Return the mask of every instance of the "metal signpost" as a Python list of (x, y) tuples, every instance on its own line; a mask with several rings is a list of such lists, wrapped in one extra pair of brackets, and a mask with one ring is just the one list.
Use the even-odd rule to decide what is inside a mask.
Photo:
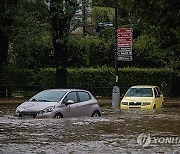
[(112, 106), (113, 108), (117, 108), (117, 109), (119, 108), (120, 96), (120, 88), (118, 86), (118, 65), (117, 60), (118, 54), (117, 56), (118, 52), (117, 54), (118, 47), (117, 43), (118, 31), (117, 32), (118, 28), (117, 18), (118, 14), (118, 6), (117, 8), (118, 4), (118, 0), (116, 0), (115, 3), (115, 46), (114, 51), (115, 49), (114, 53), (115, 57), (115, 86), (113, 87), (112, 96)]
[(120, 98), (120, 89), (118, 85), (118, 61), (132, 61), (132, 32), (133, 32), (132, 28), (122, 28), (118, 29), (118, 23), (117, 19), (118, 13), (118, 0), (115, 0), (115, 86), (113, 87), (112, 96), (112, 107), (115, 108), (119, 108)]

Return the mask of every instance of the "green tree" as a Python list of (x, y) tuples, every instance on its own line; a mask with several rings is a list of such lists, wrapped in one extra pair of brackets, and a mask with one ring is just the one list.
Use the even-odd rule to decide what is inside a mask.
[(180, 19), (180, 4), (179, 0), (167, 1), (169, 0), (133, 0), (130, 8), (135, 17), (140, 19), (140, 21), (143, 25), (146, 33), (147, 34), (151, 37), (157, 38), (156, 39), (156, 46), (154, 46), (163, 52), (164, 52), (166, 57), (170, 57), (172, 62), (173, 63), (177, 61), (178, 63), (180, 56), (180, 51), (179, 53), (180, 47), (180, 23), (179, 25)]
[(71, 25), (71, 21), (75, 13), (79, 6), (77, 3), (77, 0), (65, 0), (67, 1), (61, 0), (51, 0), (50, 6), (48, 9), (51, 19), (52, 27), (53, 45), (55, 54), (56, 66), (56, 88), (65, 88), (67, 85), (67, 56), (68, 44), (67, 46), (68, 41), (68, 37), (70, 33)]
[[(14, 15), (16, 8), (17, 0), (0, 0), (0, 73), (2, 73), (4, 63), (6, 63), (7, 62), (8, 52), (9, 38), (11, 34), (11, 27), (13, 23)], [(0, 90), (0, 95), (2, 95), (2, 93), (6, 90), (1, 87)], [(0, 85), (3, 84), (1, 78), (0, 80)]]
[(11, 34), (11, 27), (13, 23), (14, 15), (16, 8), (17, 0), (1, 0), (0, 3), (0, 71), (2, 68), (3, 63), (7, 61), (8, 51), (9, 37)]
[(30, 1), (18, 1), (17, 8), (17, 13), (15, 17), (14, 18), (13, 31), (12, 35), (13, 34), (10, 45), (8, 58), (9, 64), (18, 67), (16, 68), (21, 68), (36, 69), (49, 66), (53, 67), (54, 62), (53, 58), (54, 58), (52, 43), (51, 39), (52, 39), (50, 28), (49, 19), (49, 14), (41, 7), (41, 3), (37, 2), (39, 1), (34, 2)]
[(92, 16), (93, 16), (93, 21), (96, 25), (101, 22), (110, 22), (111, 20), (109, 16), (109, 14), (108, 9), (101, 9), (101, 10), (98, 8), (94, 8)]
[(108, 7), (114, 7), (115, 3), (115, 0), (93, 0), (93, 5), (95, 6)]
[[(152, 67), (159, 66), (163, 66), (159, 64), (159, 60), (164, 63), (160, 63), (166, 66), (170, 65), (173, 67), (178, 64), (180, 56), (180, 25), (179, 26), (180, 18), (180, 4), (179, 0), (170, 1), (166, 0), (126, 0), (120, 1), (118, 6), (119, 12), (119, 17), (118, 21), (119, 23), (119, 27), (133, 27), (133, 37), (136, 43), (134, 47), (135, 51), (136, 52), (134, 56), (143, 54), (143, 57), (141, 57), (141, 60), (150, 61), (146, 63), (149, 67), (154, 66)], [(94, 0), (93, 3), (94, 5), (103, 6), (107, 6), (112, 7), (114, 0), (109, 0), (107, 3), (102, 0)], [(137, 43), (143, 43), (148, 44), (149, 47), (143, 49), (138, 47)], [(143, 37), (147, 40), (142, 40)], [(110, 2), (112, 4), (106, 4)], [(141, 45), (145, 47), (145, 45), (139, 44)], [(154, 57), (156, 59), (153, 61)], [(137, 58), (139, 57), (134, 57)]]

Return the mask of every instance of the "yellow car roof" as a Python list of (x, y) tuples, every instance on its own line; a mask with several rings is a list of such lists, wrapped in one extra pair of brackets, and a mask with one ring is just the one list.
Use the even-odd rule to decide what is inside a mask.
[(136, 85), (129, 88), (153, 88), (158, 86), (148, 85)]

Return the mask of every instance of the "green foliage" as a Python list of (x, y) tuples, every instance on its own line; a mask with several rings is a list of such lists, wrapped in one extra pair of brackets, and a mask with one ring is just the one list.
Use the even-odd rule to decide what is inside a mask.
[(90, 66), (95, 67), (102, 66), (106, 64), (108, 64), (109, 61), (105, 61), (108, 60), (109, 57), (110, 59), (110, 55), (108, 54), (107, 56), (107, 50), (105, 45), (103, 41), (99, 39), (94, 39), (92, 40), (88, 40), (90, 52), (89, 56), (89, 60)]
[[(152, 69), (146, 68), (142, 69), (136, 68), (122, 68), (120, 69), (119, 70), (119, 88), (127, 90), (130, 86), (139, 84), (148, 85), (156, 85), (160, 87), (163, 92), (165, 96), (170, 96), (172, 95), (174, 76), (175, 76), (174, 72), (170, 69)], [(114, 80), (114, 75), (115, 73), (114, 68), (102, 67), (100, 68), (74, 68), (68, 69), (68, 87), (71, 88), (81, 88), (85, 89), (100, 88), (107, 88), (107, 87), (111, 88), (114, 86), (115, 78)], [(26, 85), (24, 86), (33, 85), (40, 85), (47, 88), (51, 88), (55, 86), (55, 69), (49, 68), (50, 69), (30, 70), (18, 69), (14, 69), (8, 68), (4, 73), (0, 75), (3, 79), (5, 84), (10, 85)], [(96, 94), (100, 95), (102, 91), (100, 91)], [(111, 95), (111, 93), (107, 95)]]
[(16, 16), (15, 17), (13, 32), (13, 35), (17, 37), (12, 38), (11, 48), (9, 48), (9, 61), (15, 65), (20, 68), (28, 68), (32, 69), (41, 67), (45, 67), (52, 66), (53, 62), (52, 58), (53, 56), (52, 42), (50, 30), (50, 25), (48, 24), (48, 20), (47, 15), (44, 11), (41, 6), (36, 4), (36, 3), (20, 1), (18, 4), (18, 11)]
[[(132, 68), (122, 68), (124, 69), (119, 69), (119, 87), (128, 89), (127, 88), (133, 85), (139, 85), (137, 84), (148, 85), (156, 85), (160, 87), (165, 95), (166, 96), (171, 94), (173, 86), (172, 84), (173, 82), (173, 77), (174, 73), (172, 70), (164, 69), (152, 69), (144, 68), (146, 69)], [(68, 82), (69, 80), (68, 85), (71, 87), (79, 87), (83, 88), (96, 87), (113, 87), (114, 83), (114, 69), (112, 68), (108, 68), (104, 67), (102, 68), (96, 68), (98, 69), (92, 68), (71, 69), (69, 69)]]
[(180, 45), (179, 32), (179, 19), (180, 15), (179, 6), (179, 1), (177, 0), (172, 1), (162, 0), (137, 0), (139, 1), (134, 1), (134, 2), (131, 8), (131, 11), (133, 11), (135, 17), (140, 19), (141, 26), (142, 25), (144, 25), (144, 29), (146, 33), (147, 34), (156, 38), (157, 42), (156, 43), (156, 47), (162, 51), (165, 52), (171, 52), (171, 57), (173, 61), (178, 61)]
[(44, 68), (46, 69), (41, 69), (37, 71), (36, 72), (36, 76), (35, 74), (33, 81), (34, 79), (34, 84), (41, 85), (45, 87), (55, 87), (55, 69), (53, 68)]
[[(49, 10), (51, 21), (52, 32), (53, 40), (54, 49), (56, 50), (57, 47), (55, 47), (59, 44), (63, 45), (64, 47), (66, 46), (66, 42), (67, 38), (69, 35), (70, 28), (71, 24), (71, 21), (76, 11), (79, 7), (76, 0), (67, 1), (61, 0), (60, 1), (52, 0), (50, 3), (50, 8)], [(54, 45), (55, 44), (57, 45)]]
[[(54, 54), (53, 47), (49, 14), (41, 5), (40, 1), (18, 1), (16, 17), (14, 17), (14, 8), (13, 6), (15, 1), (3, 0), (1, 4), (7, 4), (5, 5), (0, 5), (0, 30), (9, 35), (10, 29), (13, 20), (14, 18), (13, 33), (10, 38), (8, 61), (10, 65), (1, 75), (1, 79), (6, 84), (37, 84), (53, 86), (55, 81), (55, 73), (53, 69), (43, 69), (45, 68), (54, 67)], [(120, 68), (125, 66), (138, 67), (151, 67), (162, 68), (167, 67), (172, 68), (179, 74), (180, 27), (179, 24), (179, 19), (180, 13), (178, 0), (171, 1), (163, 0), (125, 0), (119, 2), (120, 13), (118, 17), (119, 27), (133, 27), (133, 62), (120, 62), (119, 64)], [(114, 63), (114, 28), (102, 30), (97, 36), (87, 36), (83, 38), (80, 36), (70, 36), (68, 46), (68, 67), (101, 67), (104, 66), (113, 67)], [(135, 84), (159, 84), (167, 90), (167, 94), (171, 92), (172, 76), (173, 73), (161, 70), (160, 72), (149, 69), (140, 70), (136, 69), (128, 71), (128, 68), (124, 72), (120, 69), (120, 77), (122, 73), (123, 75), (120, 79), (120, 86), (129, 86)], [(87, 80), (87, 83), (79, 82), (79, 85), (86, 86), (94, 85), (101, 86), (112, 86), (113, 76), (110, 76), (115, 72), (103, 68), (106, 72), (105, 74), (99, 70), (91, 68), (87, 69), (88, 74), (86, 74), (85, 68), (80, 71), (71, 69), (69, 70), (75, 74), (71, 75), (76, 77), (80, 75)], [(93, 9), (93, 23), (113, 21), (114, 15), (114, 8), (107, 8), (107, 6), (114, 7), (114, 0), (96, 0), (92, 3), (97, 6), (104, 6)], [(62, 19), (63, 9), (56, 6), (56, 11), (50, 15), (58, 15), (59, 19)], [(65, 33), (53, 33), (54, 37), (62, 34), (63, 38), (67, 34), (69, 34), (69, 29), (65, 28)], [(56, 42), (63, 43), (63, 41), (57, 37)], [(30, 71), (26, 71), (25, 68), (34, 69)], [(65, 15), (71, 14), (72, 9)], [(154, 78), (154, 76), (159, 76), (160, 73), (160, 78)], [(108, 83), (104, 84), (107, 79)], [(58, 13), (58, 9), (62, 11)], [(111, 74), (107, 78), (107, 74)], [(62, 2), (59, 6), (62, 6)], [(70, 84), (75, 84), (71, 82)]]
[(125, 85), (129, 87), (133, 85), (141, 84), (144, 85), (155, 85), (159, 86), (162, 90), (163, 92), (166, 96), (171, 94), (173, 86), (173, 81), (174, 71), (173, 71), (170, 69), (159, 69), (153, 68), (155, 69), (150, 68), (146, 68), (142, 69), (138, 68), (125, 68), (119, 70), (119, 77), (120, 81), (119, 81), (121, 85), (125, 86)]
[(112, 21), (112, 20), (114, 17), (114, 9), (103, 7), (104, 8), (100, 7), (94, 7), (92, 13), (92, 20), (93, 24), (97, 24), (101, 22), (107, 22)]
[(6, 35), (10, 35), (11, 27), (13, 22), (14, 16), (16, 9), (16, 0), (1, 0), (0, 5), (0, 31), (1, 31)]
[(109, 41), (114, 42), (115, 40), (115, 28), (114, 27), (110, 27), (105, 29), (104, 29), (99, 32), (99, 38), (102, 39), (107, 42)]
[[(143, 84), (146, 85), (150, 84), (151, 85), (157, 85), (161, 88), (165, 95), (166, 96), (171, 95), (172, 90), (173, 86), (172, 84), (173, 82), (173, 77), (174, 73), (172, 70), (164, 69), (150, 69), (144, 68), (146, 69), (132, 68), (121, 68), (123, 69), (119, 69), (119, 87), (128, 89), (127, 88), (133, 85)], [(84, 87), (82, 88), (91, 87), (113, 87), (114, 83), (114, 69), (112, 68), (108, 68), (104, 67), (102, 68), (98, 68), (96, 69), (92, 68), (72, 69), (69, 70), (69, 77), (68, 81), (69, 81), (68, 85), (74, 87)], [(86, 81), (84, 82), (81, 81)]]
[[(153, 0), (140, 1), (140, 4), (136, 1), (130, 1), (127, 0), (123, 1), (119, 1), (119, 26), (126, 27), (133, 27), (133, 62), (125, 62), (119, 63), (120, 67), (128, 66), (143, 67), (175, 67), (179, 60), (179, 54), (180, 44), (178, 40), (180, 32), (180, 28), (175, 24), (178, 20), (179, 11), (175, 14), (171, 7), (174, 2), (165, 2), (165, 0), (159, 0), (157, 4), (160, 8), (154, 12), (151, 11), (155, 8), (156, 4)], [(17, 10), (17, 16), (16, 14), (13, 30), (13, 34), (11, 37), (11, 41), (9, 45), (9, 53), (8, 58), (10, 65), (15, 65), (19, 68), (27, 68), (36, 69), (48, 67), (54, 67), (55, 60), (52, 40), (51, 29), (49, 14), (41, 5), (40, 1), (18, 1)], [(114, 63), (114, 29), (110, 28), (101, 31), (97, 36), (93, 37), (89, 36), (84, 38), (75, 36), (74, 35), (70, 37), (68, 47), (69, 48), (68, 55), (68, 67), (100, 67), (105, 65), (108, 66), (113, 67)], [(113, 21), (114, 15), (114, 8), (104, 7), (93, 7), (93, 14), (92, 18), (95, 23), (106, 21)], [(165, 7), (168, 11), (167, 16), (163, 16), (164, 22), (160, 18), (159, 23), (155, 23), (152, 19), (158, 20), (159, 16), (156, 17), (156, 13), (165, 10)], [(108, 6), (107, 3), (113, 4), (115, 2), (113, 1), (96, 0), (92, 2), (102, 4), (98, 6)], [(166, 35), (166, 33), (160, 37), (160, 32), (166, 31), (169, 30), (172, 35)], [(161, 42), (167, 40), (171, 40), (171, 44), (163, 46)], [(172, 28), (167, 20), (172, 20)], [(148, 3), (150, 8), (144, 4)], [(150, 13), (153, 13), (152, 18)]]
[(161, 51), (163, 50), (158, 49), (156, 45), (157, 43), (157, 39), (155, 37), (151, 37), (148, 35), (141, 35), (141, 36), (134, 40), (133, 45), (133, 52), (134, 62), (135, 66), (142, 67), (155, 67), (159, 68), (164, 66), (168, 64), (166, 62), (165, 60), (167, 59), (162, 59), (168, 55), (169, 54)]
[[(119, 8), (119, 13), (118, 17), (119, 27), (133, 27), (133, 38), (135, 39), (134, 43), (135, 43), (133, 52), (133, 58), (137, 61), (132, 65), (130, 64), (129, 66), (156, 67), (164, 66), (169, 67), (174, 67), (179, 60), (180, 40), (180, 31), (179, 20), (180, 14), (179, 1), (177, 0), (172, 1), (162, 0), (125, 0), (123, 1), (119, 1), (118, 10)], [(97, 6), (107, 6), (111, 7), (114, 1), (107, 1), (107, 3), (103, 0), (96, 0), (92, 3)], [(138, 43), (141, 48), (137, 48), (137, 43)], [(141, 58), (137, 57), (142, 54)], [(151, 49), (149, 49), (149, 45), (151, 45)]]
[(23, 69), (19, 69), (12, 67), (14, 66), (8, 66), (10, 67), (5, 67), (1, 74), (0, 73), (0, 78), (3, 82), (4, 85), (29, 85), (34, 84), (34, 80), (33, 78), (35, 74), (34, 70)]
[(94, 67), (105, 66), (103, 65), (109, 66), (113, 66), (114, 59), (114, 55), (113, 50), (114, 46), (112, 41), (109, 41), (107, 44), (104, 40), (93, 37), (89, 37), (83, 38), (78, 36), (74, 36), (69, 38), (68, 65), (68, 66), (73, 67), (90, 67), (88, 66)]
[(114, 5), (115, 1), (113, 0), (93, 0), (93, 5), (96, 6), (106, 7), (104, 6), (109, 7), (114, 7), (115, 3)]
[(89, 58), (88, 60), (89, 51), (87, 46), (88, 46), (85, 39), (79, 36), (75, 37), (69, 37), (68, 50), (68, 66), (73, 67), (79, 67), (88, 66), (89, 64)]
[[(113, 85), (113, 70), (112, 68), (108, 68), (104, 67), (105, 68), (84, 68), (76, 69), (78, 68), (70, 69), (69, 68), (68, 74), (69, 72), (68, 79), (68, 85), (71, 87), (84, 87), (82, 88), (91, 87), (108, 87), (106, 86), (112, 87)], [(82, 82), (83, 81), (85, 82)]]

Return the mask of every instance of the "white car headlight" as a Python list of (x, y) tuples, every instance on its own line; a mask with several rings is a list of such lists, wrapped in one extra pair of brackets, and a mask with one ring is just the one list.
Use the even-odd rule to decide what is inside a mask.
[(19, 115), (20, 111), (16, 109), (15, 114), (15, 115)]
[(51, 107), (48, 107), (43, 110), (42, 109), (42, 113), (45, 113), (52, 112), (54, 108), (54, 106), (49, 106)]

